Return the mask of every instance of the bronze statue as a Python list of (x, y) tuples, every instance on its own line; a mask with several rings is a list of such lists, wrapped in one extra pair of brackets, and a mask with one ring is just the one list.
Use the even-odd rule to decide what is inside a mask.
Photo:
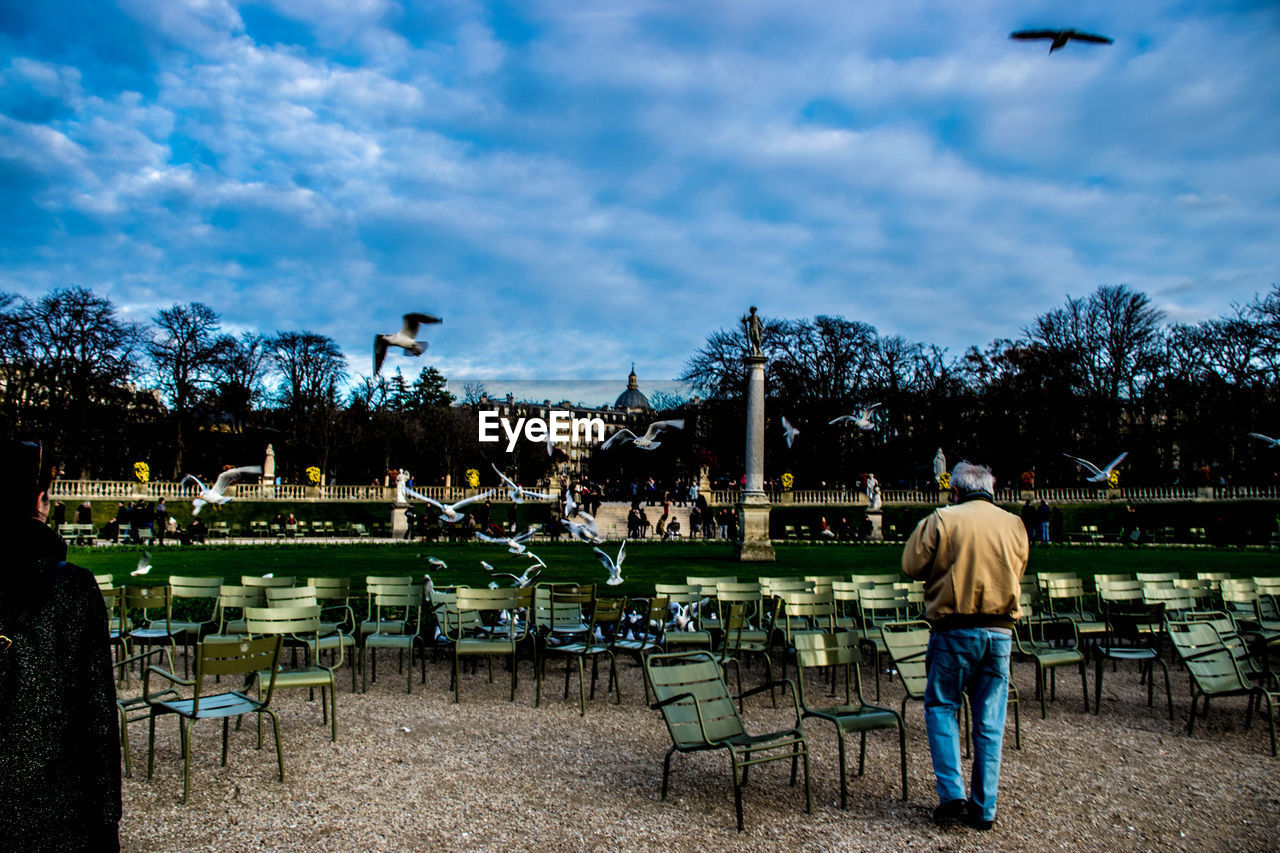
[(763, 357), (762, 346), (763, 338), (762, 327), (755, 306), (750, 306), (749, 311), (749, 316), (744, 316), (741, 321), (747, 334), (749, 346), (749, 355), (753, 357)]

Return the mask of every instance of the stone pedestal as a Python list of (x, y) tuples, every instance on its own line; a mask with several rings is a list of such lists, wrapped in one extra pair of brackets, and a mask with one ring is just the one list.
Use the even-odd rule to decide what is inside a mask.
[(738, 522), (740, 540), (735, 543), (735, 559), (741, 562), (774, 562), (777, 556), (770, 540), (769, 529), (771, 508), (767, 498), (757, 501), (749, 501), (745, 495), (743, 499), (737, 506)]
[(391, 512), (391, 535), (393, 539), (399, 540), (404, 539), (408, 529), (407, 520), (405, 516), (405, 510), (409, 507), (408, 503), (397, 503), (393, 505)]
[(764, 392), (764, 367), (766, 359), (759, 356), (750, 356), (743, 358), (748, 370), (746, 442), (745, 455), (745, 488), (737, 507), (739, 526), (739, 538), (735, 545), (735, 559), (744, 562), (771, 562), (777, 559), (769, 537), (770, 502), (763, 488)]
[(866, 517), (871, 525), (871, 529), (868, 535), (868, 541), (877, 542), (883, 542), (884, 538), (882, 518), (882, 511), (878, 509), (866, 511)]
[(1213, 486), (1199, 486), (1196, 490), (1197, 494), (1195, 500), (1202, 501), (1208, 501), (1213, 500), (1214, 497)]

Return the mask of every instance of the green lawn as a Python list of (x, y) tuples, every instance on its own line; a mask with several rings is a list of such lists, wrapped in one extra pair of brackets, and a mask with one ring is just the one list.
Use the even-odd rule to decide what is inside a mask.
[[(486, 560), (499, 570), (520, 574), (529, 561), (508, 554), (504, 547), (479, 543), (451, 544), (387, 543), (342, 545), (274, 544), (251, 546), (171, 546), (151, 548), (153, 570), (144, 580), (161, 582), (170, 575), (219, 576), (236, 580), (241, 574), (288, 576), (350, 576), (357, 587), (366, 575), (416, 575), (430, 572), (436, 585), (464, 584), (483, 585), (489, 580), (479, 561)], [(617, 593), (631, 597), (652, 593), (654, 582), (683, 582), (687, 575), (737, 576), (742, 579), (766, 576), (871, 574), (898, 570), (901, 545), (777, 544), (777, 563), (751, 564), (733, 562), (731, 547), (720, 542), (630, 542)], [(1028, 572), (1075, 571), (1081, 574), (1174, 571), (1192, 576), (1199, 571), (1227, 571), (1240, 576), (1280, 575), (1280, 555), (1272, 551), (1206, 548), (1120, 547), (1059, 546), (1033, 549)], [(587, 544), (535, 543), (535, 550), (548, 565), (540, 581), (566, 580), (603, 583), (608, 574)], [(99, 573), (111, 573), (118, 584), (144, 582), (128, 575), (137, 565), (140, 548), (122, 547), (70, 548), (69, 560)], [(449, 564), (447, 569), (431, 570), (426, 557), (435, 556)], [(602, 546), (610, 555), (616, 554), (618, 542)]]

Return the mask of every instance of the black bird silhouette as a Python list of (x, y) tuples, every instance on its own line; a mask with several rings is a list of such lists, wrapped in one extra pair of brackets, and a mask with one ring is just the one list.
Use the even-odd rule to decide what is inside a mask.
[(1075, 40), (1101, 44), (1112, 44), (1114, 40), (1104, 36), (1082, 32), (1072, 29), (1051, 30), (1047, 29), (1029, 29), (1012, 32), (1008, 38), (1018, 40), (1036, 40), (1047, 39), (1051, 40), (1050, 54), (1054, 51), (1065, 46), (1071, 40)]

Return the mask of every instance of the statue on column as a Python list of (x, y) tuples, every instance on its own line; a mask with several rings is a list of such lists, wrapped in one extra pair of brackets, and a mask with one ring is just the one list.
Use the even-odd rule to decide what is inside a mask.
[(881, 507), (881, 492), (880, 485), (873, 473), (869, 473), (866, 480), (865, 491), (869, 501), (869, 510), (879, 510)]
[(749, 356), (754, 357), (763, 357), (762, 347), (763, 339), (762, 326), (755, 306), (750, 306), (749, 311), (749, 316), (744, 316), (741, 321), (747, 336), (749, 345)]
[(402, 468), (397, 471), (396, 482), (396, 504), (402, 504), (407, 502), (405, 490), (408, 484), (409, 476), (409, 472)]

